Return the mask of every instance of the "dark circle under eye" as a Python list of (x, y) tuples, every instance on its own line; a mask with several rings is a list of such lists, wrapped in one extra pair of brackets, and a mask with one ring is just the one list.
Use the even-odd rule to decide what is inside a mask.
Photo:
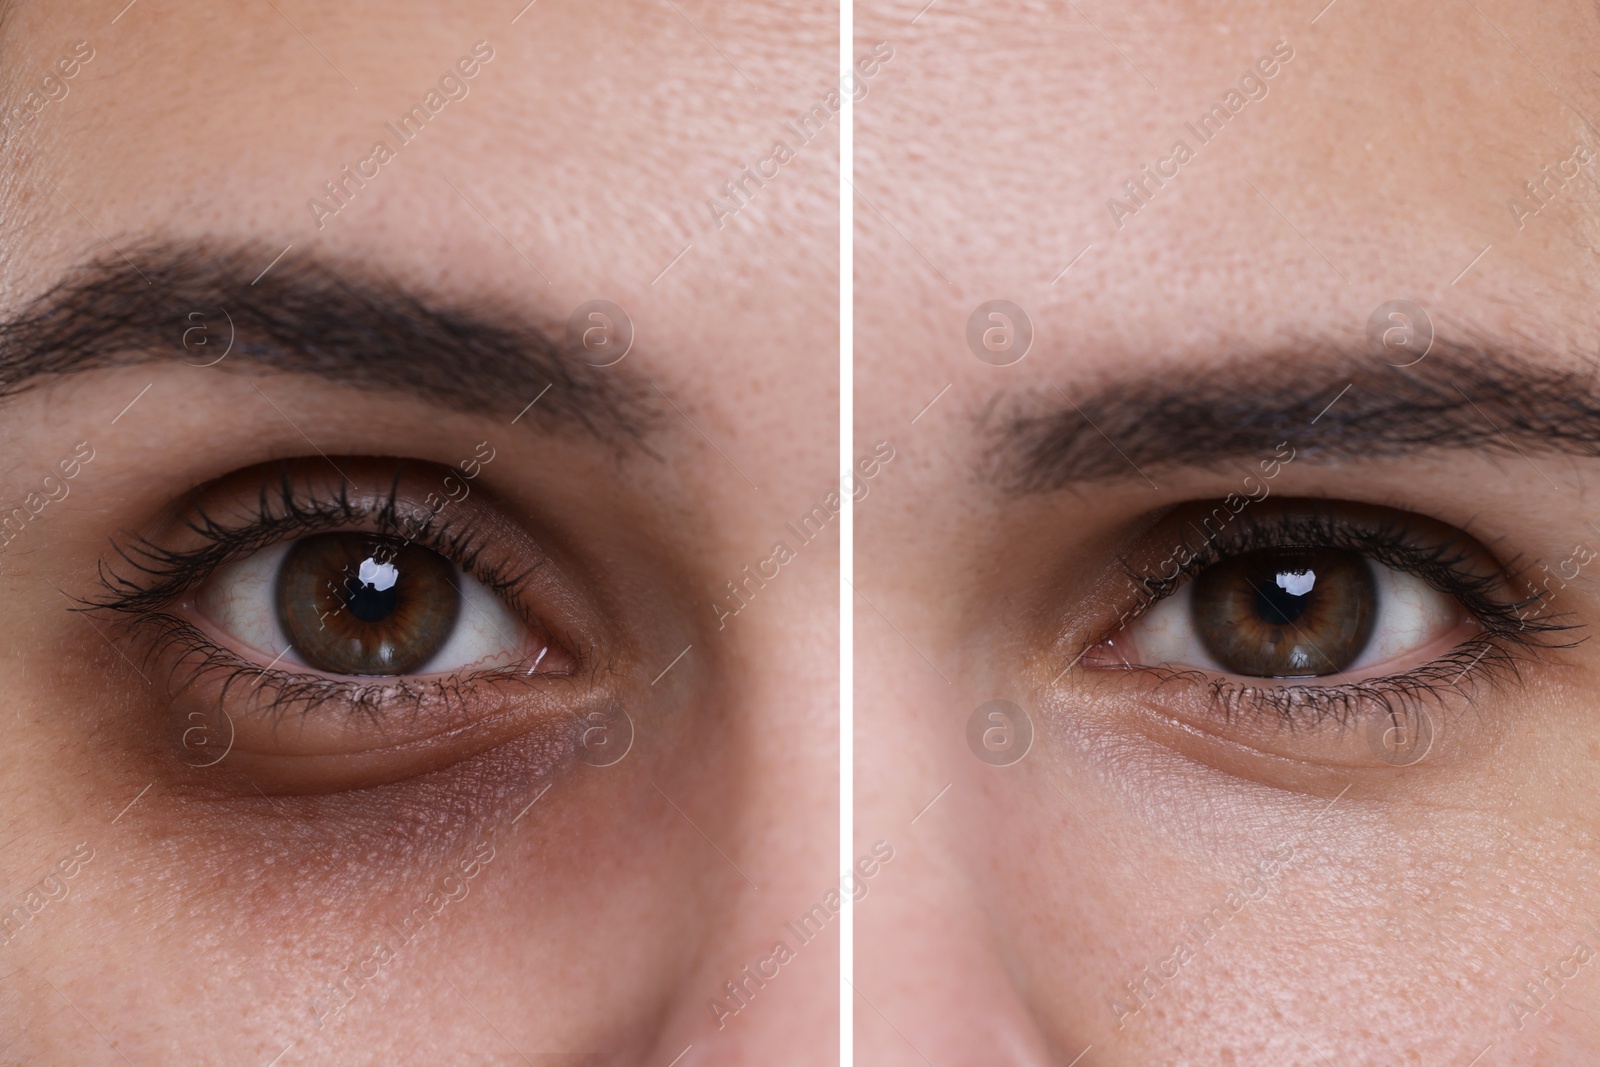
[(1361, 654), (1371, 636), (1377, 611), (1375, 580), (1370, 565), (1362, 556), (1345, 550), (1322, 548), (1273, 548), (1238, 555), (1207, 568), (1194, 581), (1191, 609), (1196, 632), (1212, 655), (1228, 670), (1248, 676), (1285, 678), (1319, 676), (1341, 672)]
[(379, 535), (351, 532), (312, 535), (297, 541), (283, 557), (276, 579), (276, 604), (279, 621), (293, 649), (310, 667), (333, 673), (355, 675), (399, 675), (414, 672), (433, 658), (453, 634), (460, 609), (460, 594), (453, 580), (453, 564), (435, 552)]

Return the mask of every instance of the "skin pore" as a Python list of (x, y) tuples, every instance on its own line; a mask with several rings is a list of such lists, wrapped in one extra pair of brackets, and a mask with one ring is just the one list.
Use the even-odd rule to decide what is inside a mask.
[[(837, 889), (836, 533), (828, 507), (802, 543), (785, 526), (837, 493), (835, 131), (822, 128), (723, 219), (707, 203), (786, 135), (782, 122), (834, 89), (832, 9), (782, 4), (730, 11), (690, 4), (273, 5), (212, 11), (143, 0), (120, 13), (94, 4), (9, 5), (3, 26), (8, 124), (0, 197), (4, 327), (0, 329), (0, 505), (28, 513), (0, 550), (0, 675), (9, 726), (0, 761), (0, 906), (16, 918), (0, 946), (0, 1060), (23, 1063), (667, 1063), (692, 1044), (695, 1063), (816, 1062), (837, 1046), (836, 926), (798, 942), (785, 926)], [(464, 554), (456, 580), (505, 601), (505, 615), (479, 611), (483, 641), (515, 669), (387, 690), (359, 705), (244, 647), (195, 603), (258, 607), (236, 587), (194, 591), (274, 544), (344, 528)], [(572, 309), (601, 298), (623, 308), (635, 334), (625, 359), (590, 358), (566, 339)], [(793, 550), (777, 578), (729, 589), (780, 541)], [(211, 551), (207, 574), (171, 563)]]
[[(895, 840), (898, 860), (857, 913), (857, 1055), (865, 1062), (1248, 1065), (1337, 1063), (1582, 1064), (1600, 1055), (1600, 890), (1595, 889), (1597, 759), (1593, 558), (1595, 177), (1577, 147), (1600, 151), (1591, 63), (1600, 31), (1592, 4), (1547, 7), (1536, 25), (1515, 5), (1479, 2), (1392, 6), (1345, 0), (1335, 4), (1117, 5), (858, 5), (858, 43), (892, 40), (897, 60), (857, 114), (857, 439), (891, 439), (901, 458), (857, 513), (857, 841)], [(1195, 523), (1231, 494), (1264, 500), (1231, 508), (1225, 537), (1270, 526), (1278, 506), (1357, 525), (1482, 547), (1525, 619), (1571, 627), (1547, 634), (1513, 621), (1484, 655), (1401, 695), (1393, 686), (1329, 711), (1212, 688), (1203, 671), (1157, 673), (1090, 651), (1110, 637), (1138, 647), (1143, 574), (1164, 572), (1183, 536), (1161, 523), (1185, 502), (1206, 502)], [(973, 758), (968, 718), (993, 699), (1023, 708), (1034, 731), (1028, 754), (1004, 767)], [(1000, 367), (968, 348), (968, 316), (998, 298), (1022, 307), (1034, 333), (1025, 357)], [(1402, 299), (1427, 309), (1438, 343), (1421, 362), (1369, 347), (1368, 322), (1380, 305)], [(1405, 727), (1431, 723), (1431, 744), (1418, 759), (1383, 759), (1387, 707)], [(1390, 664), (1396, 673), (1423, 667), (1455, 643), (1439, 636)]]

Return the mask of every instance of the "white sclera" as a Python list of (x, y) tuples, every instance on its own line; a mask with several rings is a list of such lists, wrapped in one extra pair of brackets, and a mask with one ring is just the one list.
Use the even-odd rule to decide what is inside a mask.
[[(1454, 598), (1417, 577), (1369, 560), (1368, 565), (1373, 576), (1376, 611), (1372, 633), (1366, 645), (1344, 671), (1350, 673), (1385, 664), (1431, 644), (1458, 623), (1461, 610)], [(1191, 580), (1148, 610), (1127, 629), (1140, 666), (1166, 666), (1195, 668), (1220, 673), (1231, 673), (1211, 656), (1193, 623), (1191, 611), (1194, 584)], [(1312, 574), (1281, 574), (1279, 584), (1291, 593), (1312, 587)]]
[[(292, 649), (290, 639), (281, 626), (276, 607), (277, 575), (292, 541), (266, 548), (246, 558), (220, 567), (206, 582), (196, 598), (196, 607), (206, 618), (235, 641), (278, 665), (312, 670)], [(527, 657), (530, 643), (526, 625), (487, 587), (452, 564), (451, 581), (461, 593), (461, 605), (450, 635), (436, 655), (412, 676), (447, 675), (468, 669), (478, 671), (514, 665)], [(362, 563), (359, 578), (384, 589), (405, 577), (391, 564), (369, 560)]]

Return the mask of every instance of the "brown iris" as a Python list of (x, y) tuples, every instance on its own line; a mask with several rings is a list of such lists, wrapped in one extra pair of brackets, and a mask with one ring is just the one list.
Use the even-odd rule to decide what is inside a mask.
[(1274, 548), (1242, 554), (1209, 567), (1194, 580), (1191, 615), (1197, 632), (1212, 655), (1231, 672), (1258, 677), (1301, 677), (1327, 675), (1344, 670), (1360, 654), (1371, 636), (1376, 612), (1376, 592), (1371, 568), (1363, 557), (1350, 551), (1324, 548)]
[(311, 667), (332, 673), (355, 675), (399, 675), (413, 672), (428, 662), (452, 635), (460, 608), (460, 595), (453, 581), (453, 565), (437, 553), (381, 535), (349, 532), (312, 535), (296, 542), (282, 560), (275, 583), (278, 620), (295, 651)]

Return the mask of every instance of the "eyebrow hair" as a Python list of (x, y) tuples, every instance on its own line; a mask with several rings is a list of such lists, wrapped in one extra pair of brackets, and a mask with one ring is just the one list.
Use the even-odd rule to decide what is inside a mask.
[[(488, 303), (470, 309), (422, 294), (360, 264), (302, 256), (259, 278), (273, 252), (255, 245), (204, 242), (147, 242), (74, 268), (0, 327), (0, 396), (15, 395), (57, 376), (176, 359), (192, 364), (209, 362), (222, 352), (230, 318), (234, 343), (227, 357), (210, 369), (236, 373), (285, 372), (311, 375), (336, 383), (408, 395), (447, 409), (511, 420), (526, 410), (526, 422), (553, 432), (580, 430), (604, 441), (638, 440), (652, 420), (643, 382), (616, 367), (596, 368), (522, 315)], [(186, 330), (202, 324), (210, 338), (204, 347), (185, 348)]]
[[(1298, 458), (1335, 461), (1466, 450), (1521, 456), (1536, 452), (1600, 457), (1600, 405), (1593, 362), (1566, 370), (1491, 347), (1436, 340), (1425, 358), (1411, 367), (1395, 368), (1376, 356), (1316, 341), (1207, 369), (1184, 369), (1113, 382), (1075, 400), (1057, 389), (1016, 399), (1011, 413), (986, 420), (994, 427), (987, 474), (1013, 493), (1052, 492), (1078, 483), (1141, 480), (1144, 468), (1217, 468), (1233, 460), (1272, 456), (1275, 446), (1287, 440)], [(1041, 399), (1052, 409), (1040, 413)]]

